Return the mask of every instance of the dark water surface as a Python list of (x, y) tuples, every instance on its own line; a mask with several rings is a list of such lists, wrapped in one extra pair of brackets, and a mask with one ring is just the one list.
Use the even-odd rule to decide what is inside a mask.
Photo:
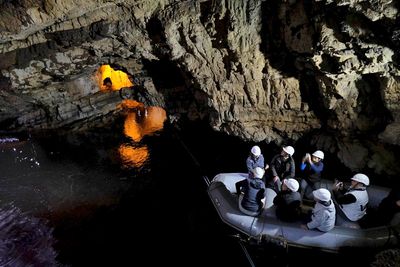
[(23, 142), (8, 143), (1, 146), (0, 177), (0, 198), (2, 204), (12, 202), (24, 211), (34, 216), (47, 219), (54, 230), (53, 234), (57, 242), (55, 247), (58, 253), (57, 259), (63, 266), (130, 266), (189, 265), (217, 266), (232, 261), (241, 266), (246, 266), (246, 261), (240, 254), (240, 247), (227, 236), (207, 195), (205, 185), (198, 167), (176, 137), (167, 130), (153, 136), (145, 137), (142, 141), (148, 148), (151, 157), (142, 168), (125, 167), (115, 155), (122, 138), (114, 133), (115, 128), (108, 130), (97, 131), (66, 137), (61, 137), (50, 134), (25, 138)]
[[(1, 145), (0, 176), (0, 199), (2, 204), (12, 202), (24, 211), (41, 218), (46, 218), (54, 230), (58, 262), (65, 266), (250, 266), (236, 240), (230, 236), (231, 232), (220, 220), (208, 197), (202, 175), (211, 177), (221, 172), (246, 172), (245, 160), (252, 144), (216, 133), (201, 125), (191, 125), (178, 133), (166, 124), (166, 129), (153, 136), (146, 136), (139, 144), (147, 146), (150, 158), (141, 168), (125, 166), (117, 156), (118, 146), (127, 141), (119, 134), (120, 128), (112, 125), (108, 128), (96, 129), (89, 132), (61, 137), (53, 134), (49, 134), (23, 139), (27, 141)], [(280, 250), (271, 249), (267, 254), (250, 248), (251, 253), (256, 252), (255, 260), (258, 266), (298, 266), (299, 262), (315, 266), (326, 265), (317, 262), (311, 263), (306, 257), (342, 261), (344, 256), (332, 256), (294, 251), (286, 255)], [(279, 151), (279, 147), (262, 147), (265, 156), (268, 160)]]

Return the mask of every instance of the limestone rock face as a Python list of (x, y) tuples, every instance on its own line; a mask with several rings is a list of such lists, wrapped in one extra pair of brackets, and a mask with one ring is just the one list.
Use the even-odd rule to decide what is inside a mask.
[(399, 67), (400, 29), (398, 5), (392, 0), (368, 1), (354, 0), (276, 1), (242, 0), (207, 1), (141, 0), (116, 1), (106, 0), (30, 0), (14, 1), (2, 0), (0, 12), (0, 122), (3, 131), (22, 131), (28, 129), (84, 128), (92, 123), (100, 123), (108, 115), (118, 113), (121, 92), (100, 92), (96, 72), (102, 64), (109, 64), (128, 73), (147, 90), (148, 105), (159, 105), (166, 109), (172, 122), (185, 116), (191, 120), (206, 119), (215, 130), (256, 142), (294, 143), (301, 138), (309, 137), (314, 146), (336, 155), (350, 170), (371, 170), (380, 174), (394, 175), (398, 172), (391, 164), (400, 143), (399, 91), (400, 73)]

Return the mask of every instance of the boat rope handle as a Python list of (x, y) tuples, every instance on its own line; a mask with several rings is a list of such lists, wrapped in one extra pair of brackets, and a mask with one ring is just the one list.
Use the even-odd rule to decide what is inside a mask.
[(251, 267), (256, 267), (247, 249), (241, 240), (239, 238), (238, 242), (242, 249)]
[[(199, 162), (196, 158), (190, 151), (188, 147), (186, 145), (182, 140), (179, 135), (176, 131), (175, 129), (173, 132), (173, 137), (174, 135), (186, 152), (190, 157), (198, 169), (202, 172), (202, 170), (201, 166)], [(211, 182), (207, 175), (202, 175), (202, 177), (207, 187), (211, 184)]]
[(399, 232), (394, 228), (396, 227), (391, 226), (387, 227), (389, 228), (396, 238), (397, 239), (397, 243), (400, 243), (400, 236)]

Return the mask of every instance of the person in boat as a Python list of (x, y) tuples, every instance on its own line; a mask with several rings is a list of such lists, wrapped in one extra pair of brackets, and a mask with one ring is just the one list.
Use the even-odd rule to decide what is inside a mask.
[(335, 206), (331, 198), (331, 193), (326, 188), (320, 188), (312, 192), (314, 199), (316, 203), (313, 208), (310, 220), (306, 224), (302, 224), (302, 229), (317, 229), (323, 232), (328, 232), (334, 228), (335, 224), (336, 211)]
[(301, 197), (298, 191), (299, 185), (298, 181), (292, 178), (284, 179), (282, 185), (281, 191), (277, 194), (273, 201), (273, 202), (276, 207), (276, 217), (283, 221), (292, 222), (300, 219), (301, 210), (300, 206), (301, 202)]
[(265, 180), (266, 186), (271, 188), (278, 192), (280, 191), (282, 182), (285, 179), (295, 177), (295, 163), (293, 157), (292, 157), (295, 151), (292, 146), (286, 146), (282, 148), (281, 152), (273, 157), (271, 161), (269, 170), (266, 175)]
[(264, 157), (261, 151), (260, 147), (255, 145), (255, 146), (252, 147), (249, 155), (246, 160), (246, 165), (248, 170), (249, 176), (252, 176), (253, 174), (253, 170), (257, 167), (259, 167), (264, 169), (268, 169), (268, 163), (265, 167), (264, 164)]
[(347, 219), (354, 222), (359, 221), (366, 214), (366, 210), (369, 200), (368, 193), (366, 189), (370, 182), (368, 176), (361, 173), (356, 173), (351, 179), (351, 184), (349, 188), (345, 188), (342, 182), (337, 182), (333, 185), (332, 190), (334, 197), (335, 203), (338, 210), (337, 223), (340, 224)]
[(253, 174), (252, 176), (240, 181), (235, 184), (237, 194), (239, 194), (239, 209), (245, 214), (251, 216), (257, 216), (261, 213), (263, 206), (263, 200), (265, 197), (265, 185), (262, 179), (265, 172), (263, 168), (257, 167), (253, 170)]
[(400, 185), (395, 185), (386, 197), (382, 199), (377, 208), (375, 209), (370, 209), (360, 222), (361, 227), (365, 228), (377, 226), (382, 225), (396, 225), (400, 223)]
[(301, 179), (300, 186), (300, 190), (302, 199), (304, 198), (309, 199), (313, 199), (312, 192), (320, 187), (321, 179), (321, 174), (323, 170), (324, 166), (322, 161), (324, 158), (324, 154), (321, 150), (317, 150), (312, 154), (306, 153), (302, 160), (300, 167), (301, 174), (300, 175)]
[(380, 203), (378, 207), (378, 214), (377, 216), (380, 220), (382, 224), (386, 224), (395, 225), (400, 223), (400, 186), (397, 186), (391, 190), (388, 196), (383, 199)]

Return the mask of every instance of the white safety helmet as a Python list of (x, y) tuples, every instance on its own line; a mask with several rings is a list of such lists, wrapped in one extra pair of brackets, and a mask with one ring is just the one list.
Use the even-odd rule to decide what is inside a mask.
[(368, 176), (364, 175), (365, 174), (357, 173), (359, 174), (355, 174), (351, 179), (352, 180), (362, 183), (366, 186), (368, 186), (370, 182)]
[(254, 156), (258, 156), (257, 157), (261, 155), (261, 150), (259, 146), (254, 146), (251, 148), (251, 152)]
[(324, 159), (324, 153), (320, 150), (315, 151), (312, 155), (313, 156), (314, 156), (322, 160)]
[(327, 201), (331, 200), (331, 194), (328, 189), (323, 188), (318, 189), (313, 191), (313, 196), (317, 199), (321, 201), (327, 202)]
[(286, 146), (282, 148), (283, 150), (284, 151), (291, 156), (293, 156), (293, 155), (295, 151), (293, 147), (291, 146)]
[(294, 192), (298, 191), (299, 187), (299, 185), (298, 181), (292, 178), (288, 178), (290, 179), (284, 179), (283, 182), (290, 190)]
[(253, 174), (255, 178), (261, 178), (259, 179), (263, 178), (265, 172), (263, 168), (257, 167), (253, 169)]

